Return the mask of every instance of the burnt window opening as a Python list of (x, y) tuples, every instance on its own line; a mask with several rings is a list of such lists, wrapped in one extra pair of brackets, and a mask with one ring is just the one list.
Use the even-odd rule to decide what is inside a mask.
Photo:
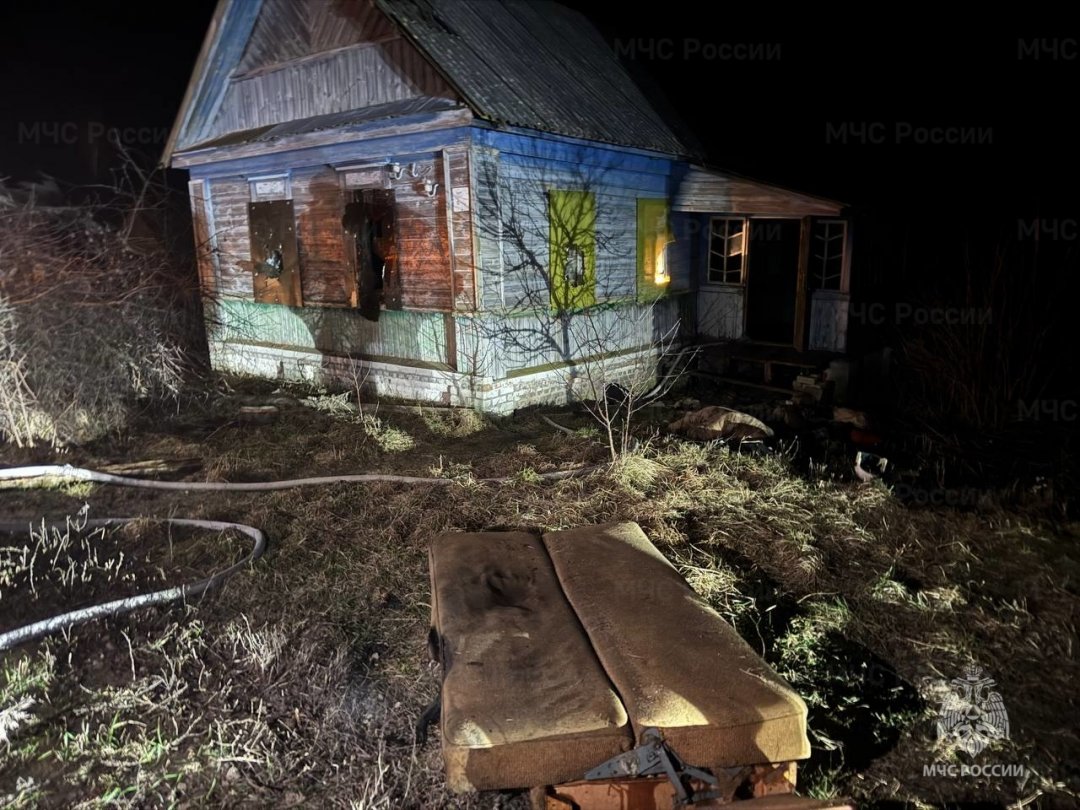
[(293, 201), (286, 199), (249, 203), (248, 210), (254, 298), (256, 302), (298, 306), (302, 305), (300, 274)]
[(355, 245), (355, 258), (357, 299), (354, 304), (364, 316), (376, 321), (383, 306), (394, 306), (398, 299), (397, 246), (393, 191), (381, 189), (361, 189), (354, 192), (351, 200), (346, 206), (342, 225)]
[(585, 252), (572, 243), (566, 247), (564, 259), (565, 277), (569, 285), (577, 287), (581, 286), (585, 283), (586, 275)]
[(814, 288), (824, 290), (841, 290), (842, 281), (847, 222), (841, 220), (817, 220), (813, 225), (811, 234), (810, 265), (811, 282)]
[(256, 273), (262, 273), (271, 279), (276, 279), (280, 277), (284, 268), (283, 249), (279, 246), (271, 251), (266, 260), (256, 267)]
[(730, 284), (742, 284), (745, 261), (747, 220), (743, 218), (730, 218), (718, 217), (711, 220), (708, 273), (709, 283)]

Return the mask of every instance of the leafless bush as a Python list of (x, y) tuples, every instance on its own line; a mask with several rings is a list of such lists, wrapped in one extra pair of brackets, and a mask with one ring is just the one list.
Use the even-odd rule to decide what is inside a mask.
[(0, 437), (17, 445), (80, 443), (125, 426), (139, 405), (176, 400), (192, 355), (189, 349), (199, 327), (197, 286), (189, 262), (172, 249), (163, 224), (169, 211), (168, 192), (150, 178), (136, 174), (109, 191), (109, 200), (69, 205), (46, 205), (32, 195), (0, 186)]
[(982, 268), (966, 264), (960, 289), (937, 289), (914, 309), (926, 313), (925, 323), (911, 324), (901, 337), (904, 370), (900, 393), (909, 410), (938, 423), (963, 425), (982, 429), (1000, 428), (1016, 417), (1017, 403), (1036, 399), (1048, 385), (1048, 367), (1043, 359), (1055, 326), (1052, 311), (1054, 298), (1034, 262), (1020, 252), (998, 247)]
[(614, 463), (633, 449), (632, 425), (637, 414), (674, 385), (685, 370), (684, 354), (674, 351), (679, 337), (679, 321), (653, 337), (644, 349), (625, 355), (618, 351), (623, 333), (648, 333), (656, 319), (652, 305), (639, 308), (610, 308), (616, 317), (607, 317), (601, 308), (584, 312), (571, 322), (569, 327), (582, 354), (581, 359), (563, 368), (559, 372), (568, 391), (577, 391), (580, 403), (601, 428)]

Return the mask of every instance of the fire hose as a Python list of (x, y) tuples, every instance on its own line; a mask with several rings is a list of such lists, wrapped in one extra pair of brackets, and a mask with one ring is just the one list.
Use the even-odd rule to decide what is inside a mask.
[[(237, 572), (261, 558), (266, 549), (266, 537), (261, 530), (245, 524), (210, 520), (163, 518), (157, 522), (214, 531), (237, 530), (249, 537), (253, 544), (251, 552), (242, 560), (210, 576), (192, 583), (106, 602), (59, 614), (0, 634), (0, 651), (93, 619), (122, 615), (140, 608), (165, 604), (200, 595), (223, 583)], [(445, 485), (457, 483), (454, 479), (375, 474), (360, 474), (316, 477), (264, 482), (186, 482), (160, 481), (121, 476), (68, 465), (42, 465), (0, 469), (0, 482), (49, 478), (174, 491), (273, 491), (298, 487), (348, 483), (382, 482)], [(589, 473), (603, 465), (539, 474), (541, 480), (559, 480)], [(103, 518), (87, 521), (86, 527), (106, 527), (123, 525), (146, 518)], [(32, 522), (2, 521), (0, 531), (10, 533), (24, 531)], [(477, 479), (484, 483), (509, 483), (512, 477)]]

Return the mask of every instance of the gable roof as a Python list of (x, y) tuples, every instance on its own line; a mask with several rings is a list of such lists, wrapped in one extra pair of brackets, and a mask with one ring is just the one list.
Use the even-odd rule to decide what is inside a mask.
[[(581, 14), (548, 0), (373, 0), (373, 5), (427, 61), (478, 117), (497, 126), (512, 126), (682, 156), (693, 154), (657, 113), (599, 34)], [(265, 1), (261, 0), (220, 0), (161, 161), (167, 165), (175, 153), (206, 144), (215, 115), (232, 80), (251, 59), (248, 47)]]
[(689, 150), (659, 116), (594, 27), (581, 14), (550, 0), (376, 0), (377, 4), (436, 65), (479, 117), (494, 123), (552, 132), (568, 136), (683, 155)]

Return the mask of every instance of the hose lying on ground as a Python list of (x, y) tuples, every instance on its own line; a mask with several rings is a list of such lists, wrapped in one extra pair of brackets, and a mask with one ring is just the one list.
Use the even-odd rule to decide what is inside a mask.
[[(0, 652), (20, 643), (93, 619), (123, 614), (142, 607), (158, 605), (198, 595), (223, 582), (243, 567), (259, 559), (265, 550), (265, 535), (258, 529), (242, 524), (216, 521), (168, 518), (161, 521), (169, 524), (221, 531), (230, 528), (237, 529), (252, 538), (254, 542), (252, 553), (236, 564), (207, 578), (191, 584), (116, 600), (61, 614), (5, 633), (0, 634)], [(379, 482), (416, 483), (443, 485), (457, 483), (456, 479), (374, 474), (359, 474), (317, 477), (265, 482), (178, 482), (149, 480), (116, 475), (65, 465), (42, 465), (0, 469), (0, 482), (45, 478), (81, 481), (171, 491), (272, 491), (297, 487), (345, 483)], [(538, 474), (541, 480), (559, 480), (589, 473), (604, 465)], [(126, 524), (144, 518), (105, 518), (86, 522), (88, 526), (109, 526)], [(30, 522), (0, 522), (0, 531), (17, 532), (26, 529)], [(509, 477), (477, 479), (486, 483), (508, 483), (516, 479)]]
[[(449, 485), (460, 482), (451, 478), (435, 478), (382, 474), (359, 474), (316, 477), (264, 482), (205, 482), (159, 481), (122, 476), (66, 465), (42, 465), (34, 466), (0, 469), (0, 481), (9, 481), (45, 478), (71, 480), (173, 491), (272, 491), (298, 487), (324, 485), (339, 483), (391, 482), (395, 483)], [(600, 469), (603, 465), (594, 465), (587, 467), (538, 474), (540, 480), (558, 480), (585, 474)], [(516, 480), (512, 477), (492, 477), (477, 479), (481, 483), (509, 483)]]
[[(261, 530), (244, 524), (207, 520), (167, 518), (159, 521), (167, 524), (216, 531), (236, 529), (253, 540), (252, 551), (242, 560), (208, 577), (190, 584), (132, 596), (67, 612), (0, 634), (0, 651), (92, 619), (121, 615), (143, 607), (159, 605), (199, 595), (221, 583), (244, 567), (258, 560), (265, 552), (266, 538)], [(87, 521), (86, 527), (108, 527), (131, 523), (146, 518), (106, 518)], [(26, 530), (30, 522), (0, 522), (0, 531), (15, 532)]]

